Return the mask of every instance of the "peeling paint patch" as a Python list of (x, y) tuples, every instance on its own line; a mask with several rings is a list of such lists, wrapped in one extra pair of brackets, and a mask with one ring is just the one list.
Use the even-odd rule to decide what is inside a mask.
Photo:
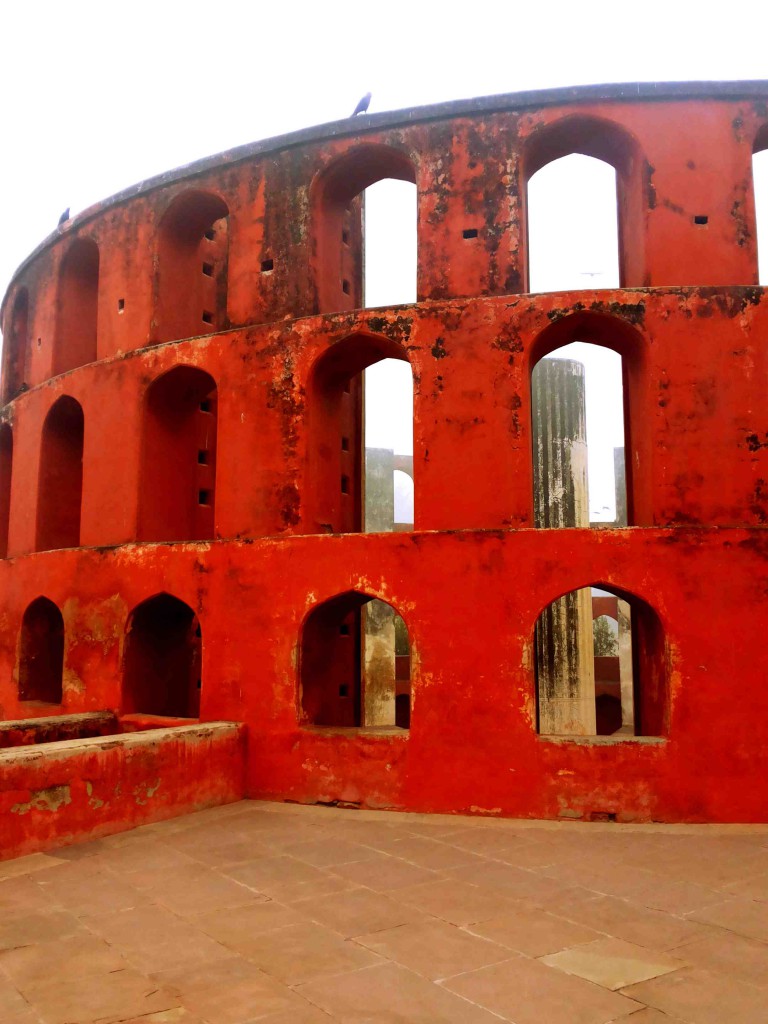
[(143, 806), (155, 795), (162, 781), (158, 778), (154, 784), (147, 782), (142, 782), (133, 789), (134, 798), (136, 803)]
[(11, 807), (11, 813), (23, 815), (32, 810), (39, 810), (55, 812), (62, 807), (71, 803), (71, 791), (69, 785), (58, 785), (39, 790), (33, 792), (29, 802), (17, 804)]

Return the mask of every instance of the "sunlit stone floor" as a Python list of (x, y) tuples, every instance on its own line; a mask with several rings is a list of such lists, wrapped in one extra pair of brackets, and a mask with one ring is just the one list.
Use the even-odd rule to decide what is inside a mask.
[(632, 1024), (747, 1024), (768, 1021), (768, 826), (640, 826), (515, 821), (354, 811), (245, 801), (57, 851), (0, 863), (0, 1020), (5, 1024), (178, 1024), (301, 1024), (414, 1022), (418, 1024), (598, 1024), (632, 1018)]

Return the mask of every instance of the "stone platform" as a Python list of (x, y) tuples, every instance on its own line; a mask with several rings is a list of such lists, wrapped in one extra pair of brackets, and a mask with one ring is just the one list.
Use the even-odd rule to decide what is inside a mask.
[(763, 1024), (768, 1016), (768, 826), (640, 826), (485, 819), (357, 811), (244, 801), (136, 829), (132, 832), (0, 863), (0, 1005), (3, 1024), (251, 1024), (364, 1024), (499, 1024), (600, 1024), (631, 1019), (632, 1024)]

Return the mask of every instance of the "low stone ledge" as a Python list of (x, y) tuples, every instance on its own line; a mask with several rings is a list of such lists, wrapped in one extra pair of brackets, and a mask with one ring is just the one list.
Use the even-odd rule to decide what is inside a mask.
[(211, 722), (106, 736), (100, 736), (0, 750), (0, 860), (47, 850), (87, 839), (94, 839), (189, 812), (241, 799), (244, 792), (245, 752), (245, 726), (234, 722)]

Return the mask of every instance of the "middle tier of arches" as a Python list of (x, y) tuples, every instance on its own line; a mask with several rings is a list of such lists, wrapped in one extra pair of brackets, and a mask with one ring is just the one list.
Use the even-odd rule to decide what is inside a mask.
[[(573, 341), (592, 342), (620, 353), (624, 366), (629, 525), (755, 525), (768, 520), (768, 503), (760, 484), (768, 473), (764, 424), (744, 411), (761, 406), (768, 366), (763, 339), (768, 331), (768, 303), (760, 289), (729, 289), (715, 312), (708, 290), (676, 289), (582, 293), (518, 299), (486, 299), (311, 318), (157, 346), (75, 370), (21, 396), (8, 410), (13, 416), (0, 427), (0, 525), (8, 522), (8, 555), (59, 547), (115, 545), (140, 540), (199, 540), (284, 534), (349, 532), (360, 528), (359, 511), (345, 509), (345, 470), (343, 421), (348, 381), (378, 360), (393, 357), (409, 363), (413, 377), (415, 530), (492, 529), (534, 525), (530, 371), (542, 357)], [(732, 402), (731, 381), (755, 392)], [(711, 474), (712, 465), (729, 465), (728, 478)], [(689, 358), (692, 334), (696, 340), (696, 360)]]

